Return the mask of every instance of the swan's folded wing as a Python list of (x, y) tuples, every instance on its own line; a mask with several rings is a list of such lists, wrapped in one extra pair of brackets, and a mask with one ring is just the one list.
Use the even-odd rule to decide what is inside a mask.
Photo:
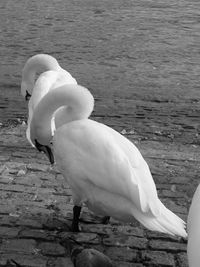
[(101, 124), (102, 127), (112, 135), (115, 140), (115, 143), (120, 147), (127, 157), (130, 163), (134, 176), (138, 182), (142, 189), (142, 191), (140, 190), (144, 194), (145, 198), (141, 198), (142, 202), (142, 199), (146, 199), (146, 204), (148, 205), (142, 205), (143, 207), (143, 211), (145, 210), (146, 211), (150, 209), (151, 212), (157, 217), (160, 213), (160, 206), (158, 203), (158, 199), (156, 187), (152, 176), (148, 165), (135, 145), (126, 138), (116, 131), (109, 127), (103, 124)]
[[(127, 156), (113, 137), (108, 131), (98, 125), (102, 125), (97, 123), (96, 127), (87, 127), (87, 123), (77, 131), (70, 126), (67, 131), (59, 136), (59, 129), (56, 135), (56, 146), (59, 151), (60, 158), (61, 168), (64, 169), (66, 168), (68, 172), (73, 172), (74, 177), (80, 177), (78, 178), (84, 180), (85, 184), (91, 184), (104, 190), (123, 197), (127, 199), (140, 210), (144, 212), (149, 212), (154, 214), (154, 206), (152, 210), (151, 204), (156, 201), (157, 203), (157, 194), (154, 192), (146, 195), (143, 183), (146, 179), (152, 179), (152, 176), (142, 179), (141, 174), (149, 175), (148, 170), (142, 170), (149, 167), (145, 164), (141, 166), (139, 163), (137, 168), (133, 168)], [(66, 162), (71, 162), (66, 166)]]
[[(89, 168), (86, 174), (87, 179), (88, 178), (98, 186), (105, 190), (112, 192), (113, 194), (117, 194), (129, 200), (136, 207), (143, 212), (147, 213), (150, 212), (157, 216), (157, 207), (157, 197), (154, 193), (146, 194), (143, 183), (142, 182), (147, 179), (143, 179), (142, 175), (147, 175), (147, 170), (144, 169), (148, 166), (143, 165), (136, 168), (133, 168), (127, 156), (123, 151), (116, 143), (109, 140), (104, 140), (105, 144), (101, 144), (101, 156), (102, 157), (98, 158), (98, 152), (100, 148), (98, 149), (96, 158), (94, 157), (90, 158), (90, 163), (93, 168)], [(86, 156), (89, 157), (89, 155)], [(154, 205), (151, 204), (154, 203)]]

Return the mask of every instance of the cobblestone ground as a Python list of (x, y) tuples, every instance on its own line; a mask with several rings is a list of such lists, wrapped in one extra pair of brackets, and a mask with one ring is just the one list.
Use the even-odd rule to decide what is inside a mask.
[[(25, 137), (26, 125), (17, 122), (16, 124), (1, 124), (0, 133), (0, 147), (1, 151), (0, 158), (0, 193), (0, 266), (16, 266), (12, 260), (23, 266), (39, 267), (62, 266), (73, 266), (66, 240), (72, 240), (79, 242), (82, 246), (96, 249), (109, 256), (115, 265), (121, 267), (127, 267), (131, 266), (140, 267), (146, 266), (187, 267), (186, 246), (186, 240), (146, 230), (137, 222), (125, 225), (113, 220), (107, 225), (101, 225), (101, 219), (84, 208), (82, 213), (81, 232), (76, 234), (69, 231), (72, 215), (71, 191), (55, 167), (51, 168), (44, 155), (39, 153), (28, 144)], [(123, 129), (122, 133), (136, 143), (150, 166), (160, 197), (167, 207), (184, 219), (187, 219), (187, 211), (194, 191), (196, 187), (199, 168), (198, 164), (200, 160), (197, 149), (197, 145), (191, 144), (183, 144), (171, 141), (172, 137), (161, 131), (155, 131), (152, 138), (142, 138), (134, 132)]]

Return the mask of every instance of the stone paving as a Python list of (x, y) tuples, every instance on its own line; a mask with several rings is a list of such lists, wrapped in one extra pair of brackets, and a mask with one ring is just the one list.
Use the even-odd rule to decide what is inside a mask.
[[(51, 168), (44, 155), (39, 153), (27, 143), (25, 136), (26, 125), (20, 121), (13, 124), (1, 124), (0, 131), (0, 178), (0, 266), (17, 266), (14, 261), (22, 266), (31, 267), (48, 267), (53, 266), (57, 267), (74, 266), (71, 260), (69, 244), (79, 244), (86, 248), (93, 248), (107, 255), (112, 261), (114, 266), (125, 267), (133, 266), (138, 267), (148, 266), (179, 267), (187, 267), (186, 245), (187, 241), (180, 238), (146, 230), (137, 222), (130, 224), (123, 224), (112, 219), (108, 225), (101, 225), (101, 219), (93, 214), (85, 207), (82, 212), (81, 233), (72, 233), (69, 228), (72, 217), (72, 211), (71, 190), (55, 167)], [(199, 169), (198, 164), (200, 159), (198, 154), (197, 145), (186, 144), (184, 145), (156, 140), (147, 140), (125, 130), (121, 132), (136, 143), (150, 166), (160, 197), (165, 205), (185, 220), (187, 216), (187, 212), (192, 196), (197, 184), (194, 178), (198, 176)]]

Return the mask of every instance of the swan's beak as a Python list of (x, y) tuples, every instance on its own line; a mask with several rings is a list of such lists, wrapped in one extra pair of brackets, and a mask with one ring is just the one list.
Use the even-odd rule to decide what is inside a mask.
[(26, 89), (26, 93), (25, 100), (28, 101), (30, 100), (31, 95)]
[(43, 145), (41, 145), (36, 139), (35, 142), (35, 146), (38, 150), (40, 153), (41, 151), (45, 153), (49, 160), (51, 164), (54, 164), (54, 158), (51, 148), (47, 146)]

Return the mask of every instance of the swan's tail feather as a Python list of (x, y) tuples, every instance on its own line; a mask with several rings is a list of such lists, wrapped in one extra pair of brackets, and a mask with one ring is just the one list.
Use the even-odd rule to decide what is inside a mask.
[(157, 217), (148, 216), (144, 214), (140, 213), (141, 214), (137, 214), (136, 218), (147, 228), (150, 230), (157, 231), (164, 233), (166, 233), (172, 235), (177, 235), (186, 238), (187, 236), (186, 229), (185, 231), (186, 226), (185, 222), (175, 214), (168, 209), (160, 202), (160, 215), (156, 216)]

